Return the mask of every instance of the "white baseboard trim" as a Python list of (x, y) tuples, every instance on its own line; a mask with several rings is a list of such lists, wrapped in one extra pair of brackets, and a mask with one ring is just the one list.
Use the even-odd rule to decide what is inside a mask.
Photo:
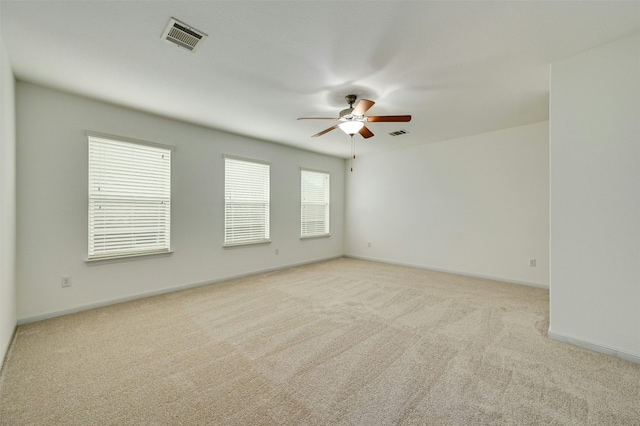
[(548, 335), (549, 338), (556, 341), (569, 344), (599, 353), (616, 357), (633, 363), (640, 364), (640, 356), (632, 354), (600, 344), (553, 331), (549, 328)]
[(420, 269), (465, 276), (476, 278), (485, 279), (507, 283), (539, 288), (549, 290), (549, 287), (542, 284), (510, 279), (499, 277), (465, 272), (415, 264), (393, 261), (370, 257), (345, 254), (344, 257), (390, 264), (394, 265), (410, 267)]
[(37, 315), (18, 318), (17, 323), (18, 326), (84, 311), (136, 300), (198, 287), (250, 276), (311, 264), (344, 257), (342, 255), (328, 257), (282, 265), (275, 267), (262, 269), (240, 274), (232, 275), (205, 281), (184, 284), (152, 291), (139, 293), (125, 297), (112, 299), (71, 308)]
[(5, 361), (9, 358), (9, 354), (13, 346), (13, 343), (16, 338), (17, 327), (17, 323), (13, 328), (12, 334), (10, 339), (9, 339), (5, 348), (0, 349), (0, 356), (1, 360), (0, 365), (0, 372), (1, 372), (4, 366)]

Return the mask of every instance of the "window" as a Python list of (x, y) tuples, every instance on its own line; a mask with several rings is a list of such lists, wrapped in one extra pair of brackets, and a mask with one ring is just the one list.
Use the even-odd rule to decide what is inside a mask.
[(171, 199), (170, 192), (171, 148), (143, 144), (120, 138), (115, 139), (88, 133), (89, 159), (88, 259), (93, 260), (170, 252), (170, 221)]
[(330, 191), (330, 175), (325, 173), (301, 169), (301, 237), (306, 237), (329, 236)]
[(270, 165), (266, 164), (229, 157), (225, 157), (225, 246), (252, 244), (269, 242), (270, 182)]

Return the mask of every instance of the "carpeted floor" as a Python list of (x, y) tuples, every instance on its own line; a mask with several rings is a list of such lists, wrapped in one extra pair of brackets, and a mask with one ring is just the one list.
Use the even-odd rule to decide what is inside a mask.
[(250, 277), (102, 308), (19, 327), (0, 377), (0, 425), (113, 425), (204, 424), (227, 425), (396, 425), (476, 425), (481, 424), (640, 425), (640, 365), (549, 340), (546, 336), (548, 325), (548, 290), (345, 258)]

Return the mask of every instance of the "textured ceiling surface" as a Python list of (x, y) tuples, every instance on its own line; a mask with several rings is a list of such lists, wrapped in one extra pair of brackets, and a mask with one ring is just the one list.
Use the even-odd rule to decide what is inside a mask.
[[(298, 116), (336, 116), (347, 106), (343, 96), (353, 93), (376, 102), (370, 115), (413, 114), (411, 123), (369, 123), (375, 137), (365, 140), (356, 134), (359, 153), (365, 154), (455, 138), (547, 120), (550, 63), (640, 31), (640, 1), (553, 2), (243, 1), (0, 1), (0, 12), (2, 41), (15, 74), (18, 79), (213, 128), (345, 158), (351, 153), (349, 137), (337, 129), (319, 138), (309, 137), (335, 123), (328, 121), (297, 121)], [(209, 35), (197, 52), (190, 52), (160, 39), (171, 16)], [(388, 133), (403, 129), (409, 133), (395, 138)]]

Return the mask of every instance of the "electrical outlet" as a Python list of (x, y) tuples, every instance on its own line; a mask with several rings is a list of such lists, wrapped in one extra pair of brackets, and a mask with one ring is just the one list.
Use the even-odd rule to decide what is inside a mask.
[(275, 255), (278, 255), (279, 253), (279, 249), (275, 249)]
[(64, 276), (66, 277), (62, 277), (61, 282), (62, 287), (70, 287), (71, 285), (71, 277), (69, 276)]
[(368, 246), (370, 249), (372, 245), (371, 242), (368, 242)]
[(529, 267), (536, 267), (536, 260), (535, 258), (531, 258), (530, 260), (529, 258)]

